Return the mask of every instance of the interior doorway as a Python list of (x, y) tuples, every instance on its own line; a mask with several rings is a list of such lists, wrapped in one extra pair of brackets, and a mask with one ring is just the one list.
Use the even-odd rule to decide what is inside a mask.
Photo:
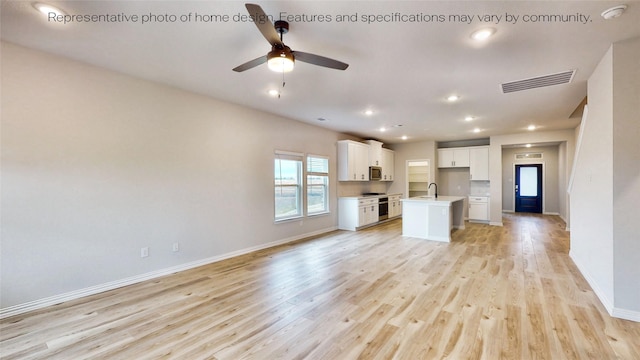
[(428, 185), (431, 178), (430, 169), (430, 161), (427, 159), (422, 159), (418, 160), (406, 160), (406, 180), (407, 178), (406, 193), (408, 198), (419, 196), (428, 195)]
[(543, 213), (543, 168), (542, 164), (515, 164), (515, 212)]

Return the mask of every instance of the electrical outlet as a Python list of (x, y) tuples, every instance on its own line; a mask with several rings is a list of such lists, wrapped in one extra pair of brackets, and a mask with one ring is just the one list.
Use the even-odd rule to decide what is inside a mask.
[(148, 257), (149, 255), (149, 248), (147, 247), (143, 247), (142, 249), (141, 247), (141, 251), (140, 254), (141, 258)]
[(178, 252), (179, 250), (179, 244), (178, 242), (174, 242), (172, 248), (173, 252)]

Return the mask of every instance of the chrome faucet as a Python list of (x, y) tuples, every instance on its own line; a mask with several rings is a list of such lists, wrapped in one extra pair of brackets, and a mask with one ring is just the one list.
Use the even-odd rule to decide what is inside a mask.
[(435, 185), (435, 198), (437, 199), (438, 196), (437, 185), (436, 183), (431, 183), (428, 185), (428, 189), (432, 188), (431, 187), (431, 185)]

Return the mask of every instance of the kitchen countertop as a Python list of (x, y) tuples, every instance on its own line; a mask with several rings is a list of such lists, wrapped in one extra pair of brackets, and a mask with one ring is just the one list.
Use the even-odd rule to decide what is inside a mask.
[(402, 196), (402, 194), (400, 193), (391, 193), (393, 194), (375, 195), (361, 195), (347, 196), (343, 196), (339, 198), (348, 199), (357, 199), (376, 198), (386, 197), (397, 196)]
[(431, 196), (419, 196), (405, 199), (401, 199), (402, 202), (412, 202), (423, 203), (431, 205), (439, 205), (443, 206), (452, 204), (454, 202), (466, 199), (468, 197), (462, 196), (438, 196), (438, 198)]

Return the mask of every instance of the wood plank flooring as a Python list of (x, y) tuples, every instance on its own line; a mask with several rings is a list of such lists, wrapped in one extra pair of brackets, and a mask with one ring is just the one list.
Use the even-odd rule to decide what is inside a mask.
[(452, 244), (402, 237), (400, 220), (357, 232), (340, 231), (262, 251), (6, 319), (0, 322), (0, 354), (6, 359), (400, 359), (640, 359), (640, 324), (610, 317), (568, 256), (569, 239), (561, 218), (551, 216), (505, 214), (503, 227), (469, 223), (465, 230), (454, 232)]

